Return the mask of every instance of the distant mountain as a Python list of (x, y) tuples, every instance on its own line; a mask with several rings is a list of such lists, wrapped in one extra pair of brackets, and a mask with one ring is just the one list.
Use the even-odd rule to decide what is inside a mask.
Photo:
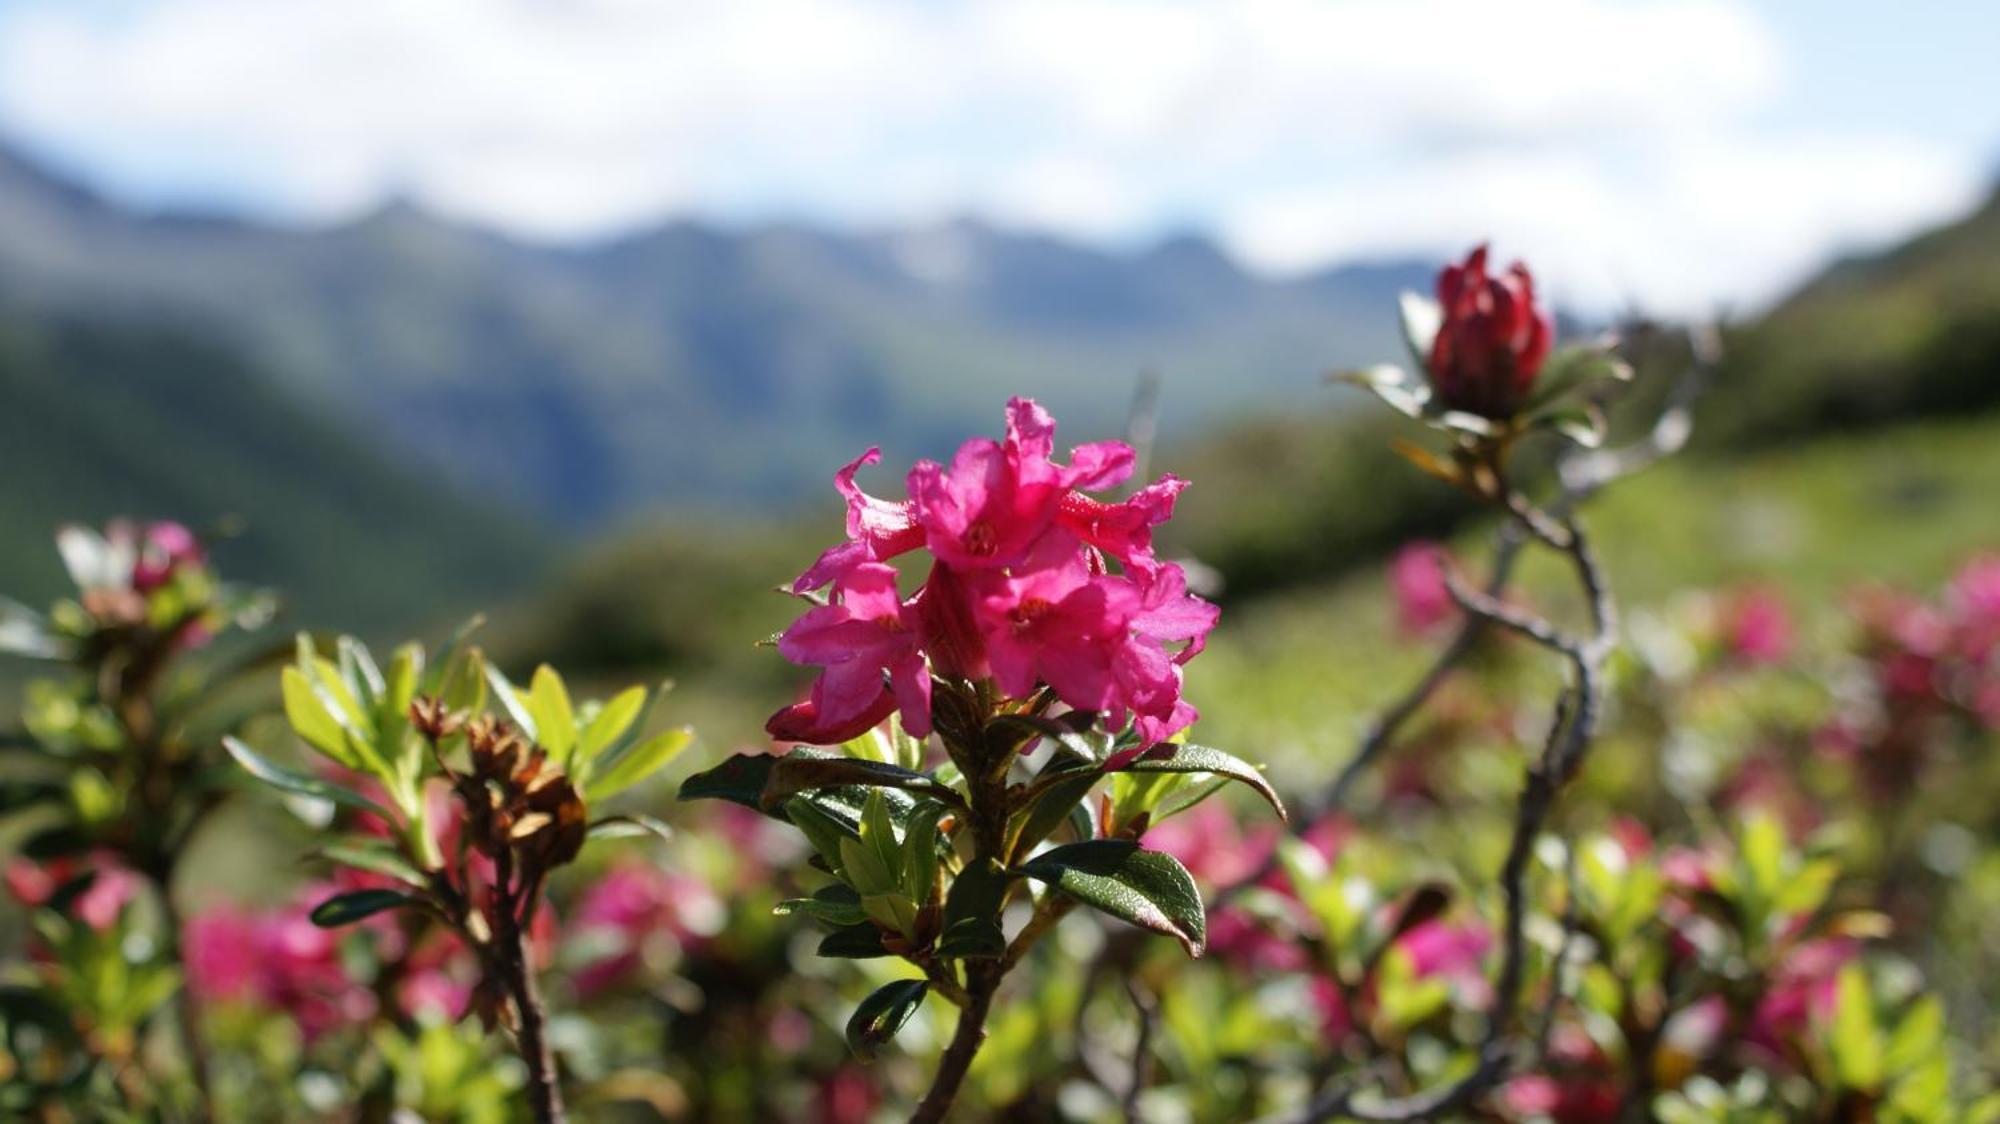
[(181, 330), (42, 319), (30, 323), (0, 315), (0, 448), (6, 451), (0, 499), (0, 592), (36, 604), (66, 589), (52, 536), (59, 524), (119, 516), (176, 518), (199, 528), (233, 522), (238, 533), (217, 547), (218, 560), (231, 577), (280, 588), (296, 623), (370, 631), (441, 626), (518, 591), (541, 570), (548, 552), (524, 523), (453, 495), (453, 489), (388, 466), (365, 443), (302, 407), (239, 358)]
[(566, 525), (590, 527), (659, 507), (735, 512), (776, 506), (824, 485), (830, 467), (873, 440), (888, 443), (891, 461), (944, 453), (964, 432), (994, 429), (1004, 397), (1019, 392), (1045, 398), (1077, 439), (1116, 433), (1141, 370), (1164, 377), (1163, 427), (1179, 435), (1312, 396), (1322, 370), (1394, 355), (1393, 293), (1428, 276), (1421, 265), (1373, 266), (1280, 283), (1247, 275), (1205, 239), (1181, 236), (1141, 253), (1111, 254), (966, 221), (919, 230), (844, 235), (783, 224), (736, 232), (685, 222), (595, 245), (532, 246), (395, 205), (349, 225), (302, 231), (217, 218), (133, 213), (0, 149), (0, 296), (45, 312), (183, 323), (217, 335), (281, 378), (301, 400), (359, 423), (396, 454), (444, 467), (457, 480)]

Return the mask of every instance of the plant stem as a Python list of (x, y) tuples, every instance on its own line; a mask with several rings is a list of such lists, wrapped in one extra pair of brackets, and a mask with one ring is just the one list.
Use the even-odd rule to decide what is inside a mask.
[(516, 1009), (519, 1025), (517, 1033), (518, 1053), (528, 1070), (530, 1106), (537, 1124), (561, 1124), (566, 1118), (555, 1062), (545, 1034), (545, 1017), (530, 961), (527, 933), (509, 919), (500, 956), (508, 989)]
[(961, 1012), (953, 1038), (942, 1057), (931, 1087), (911, 1117), (911, 1124), (937, 1124), (945, 1118), (985, 1037), (985, 1027), (999, 980), (998, 970), (982, 968), (969, 972), (968, 1002)]
[[(214, 1099), (210, 1073), (209, 1053), (200, 1021), (199, 1005), (184, 975), (176, 994), (175, 1006), (181, 1039), (195, 1094), (194, 1119), (203, 1124), (214, 1120)], [(182, 950), (183, 919), (173, 898), (171, 887), (172, 875), (170, 867), (150, 873), (161, 908), (162, 950), (165, 958), (178, 967), (184, 965)]]

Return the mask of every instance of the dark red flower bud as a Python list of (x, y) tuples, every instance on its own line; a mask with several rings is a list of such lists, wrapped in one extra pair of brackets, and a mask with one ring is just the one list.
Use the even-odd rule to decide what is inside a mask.
[(1429, 379), (1440, 406), (1493, 419), (1508, 419), (1519, 409), (1550, 351), (1552, 333), (1549, 318), (1536, 306), (1532, 278), (1525, 266), (1517, 262), (1499, 277), (1490, 277), (1486, 271), (1487, 247), (1481, 244), (1460, 265), (1448, 266), (1439, 276), (1437, 292), (1443, 319), (1428, 356)]

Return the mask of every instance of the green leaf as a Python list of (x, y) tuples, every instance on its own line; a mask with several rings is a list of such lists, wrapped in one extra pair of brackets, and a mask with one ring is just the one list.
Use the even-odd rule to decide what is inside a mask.
[(892, 955), (882, 945), (883, 931), (872, 923), (865, 922), (843, 927), (828, 934), (817, 947), (817, 954), (823, 957), (851, 959), (869, 959)]
[(284, 712), (293, 731), (310, 746), (341, 765), (352, 768), (358, 765), (346, 747), (343, 729), (327, 709), (304, 674), (297, 668), (288, 666), (281, 671), (280, 682)]
[(426, 888), (429, 880), (389, 844), (370, 842), (345, 842), (329, 844), (318, 850), (322, 857), (345, 866), (394, 878), (416, 888)]
[(893, 891), (899, 883), (896, 873), (886, 866), (875, 848), (860, 839), (843, 836), (838, 842), (840, 857), (840, 868), (846, 881), (865, 897)]
[(1412, 360), (1420, 369), (1428, 367), (1436, 336), (1443, 327), (1444, 317), (1442, 306), (1435, 300), (1416, 292), (1407, 290), (1400, 293), (1398, 299), (1400, 325)]
[(529, 740), (540, 743), (540, 732), (532, 709), (526, 697), (519, 691), (496, 665), (481, 660), (485, 679), (510, 720)]
[[(586, 799), (594, 801), (608, 798), (639, 783), (670, 763), (693, 742), (694, 733), (691, 728), (683, 726), (664, 731), (646, 739), (619, 756), (602, 774), (590, 777), (584, 784)], [(682, 791), (682, 799), (688, 799), (685, 786)]]
[(761, 798), (773, 769), (783, 758), (772, 753), (734, 754), (711, 769), (691, 775), (681, 785), (677, 798), (682, 801), (702, 799), (721, 799), (784, 819), (782, 811), (765, 807)]
[(1384, 364), (1367, 368), (1341, 372), (1335, 376), (1338, 380), (1367, 390), (1392, 409), (1410, 418), (1423, 418), (1429, 406), (1432, 393), (1427, 384), (1399, 366)]
[(1276, 812), (1282, 821), (1287, 816), (1281, 801), (1259, 769), (1226, 752), (1209, 747), (1168, 742), (1157, 748), (1172, 751), (1164, 756), (1144, 755), (1127, 765), (1124, 771), (1135, 773), (1207, 773), (1244, 784), (1256, 791)]
[(781, 901), (774, 908), (773, 913), (780, 915), (802, 914), (833, 926), (850, 927), (864, 924), (867, 920), (859, 895), (849, 886), (838, 882), (821, 888), (809, 898), (798, 898)]
[(907, 821), (901, 859), (905, 891), (920, 907), (931, 902), (936, 889), (940, 840), (938, 819), (945, 809), (941, 803), (930, 800), (919, 800)]
[(922, 1004), (928, 989), (927, 981), (920, 979), (905, 979), (890, 983), (876, 990), (861, 1002), (846, 1025), (846, 1040), (856, 1056), (864, 1061), (872, 1060), (880, 1047), (894, 1036)]
[(1005, 749), (1016, 752), (1033, 740), (1039, 738), (1049, 739), (1077, 757), (1092, 762), (1102, 760), (1108, 749), (1109, 740), (1105, 735), (1088, 733), (1088, 726), (1080, 729), (1071, 722), (1095, 722), (1095, 716), (1084, 712), (1071, 712), (1059, 718), (1022, 714), (1001, 715), (989, 721), (985, 727), (985, 735), (990, 742), (1006, 742)]
[(312, 910), (310, 918), (315, 925), (324, 928), (333, 928), (347, 925), (386, 910), (421, 904), (421, 899), (398, 891), (383, 889), (362, 889), (339, 894), (321, 903)]
[(826, 862), (830, 870), (837, 876), (845, 877), (841, 853), (842, 839), (859, 839), (856, 828), (831, 815), (803, 797), (795, 797), (785, 805), (784, 811), (787, 817), (806, 837), (815, 850)]
[(769, 774), (761, 797), (764, 808), (779, 806), (792, 796), (804, 791), (845, 786), (906, 788), (934, 786), (934, 782), (927, 775), (881, 761), (841, 757), (804, 757), (789, 755), (775, 763)]
[(1945, 1042), (1945, 1018), (1942, 1004), (1935, 995), (1924, 995), (1915, 1002), (1897, 1025), (1884, 1054), (1883, 1069), (1885, 1073), (1903, 1073), (1913, 1069), (1926, 1060), (1939, 1054)]
[(599, 754), (619, 741), (634, 725), (648, 698), (645, 688), (635, 686), (619, 693), (604, 703), (596, 715), (581, 733), (576, 758), (582, 761), (593, 761)]
[(1880, 1091), (1883, 1077), (1883, 1048), (1868, 980), (1860, 965), (1851, 963), (1841, 969), (1836, 985), (1836, 997), (1829, 1042), (1835, 1073), (1844, 1088), (1869, 1093)]
[(330, 802), (373, 813), (383, 818), (386, 823), (395, 824), (397, 819), (380, 804), (356, 792), (320, 779), (300, 774), (276, 765), (234, 737), (224, 737), (223, 743), (230, 755), (251, 775), (271, 786), (293, 794)]
[(939, 957), (998, 957), (1004, 952), (1005, 942), (1000, 923), (1001, 913), (1013, 876), (991, 859), (970, 861), (952, 882), (946, 898), (942, 919), (942, 937), (935, 952)]
[(614, 815), (600, 818), (589, 825), (586, 836), (590, 840), (620, 839), (652, 836), (664, 841), (671, 840), (673, 833), (669, 825), (654, 817), (637, 813)]
[(577, 742), (578, 735), (573, 704), (561, 676), (549, 664), (542, 664), (533, 672), (527, 703), (535, 718), (536, 740), (558, 765), (566, 768)]
[(1039, 844), (1060, 827), (1096, 785), (1103, 774), (1088, 761), (1080, 762), (1073, 758), (1051, 762), (1037, 778), (1038, 782), (1049, 778), (1049, 785), (1022, 814), (1022, 823), (1017, 834), (1014, 855), (1023, 855)]
[(1191, 956), (1200, 956), (1205, 943), (1205, 917), (1199, 892), (1192, 877), (1178, 861), (1164, 853), (1144, 850), (1134, 843), (1120, 840), (1093, 840), (1054, 848), (1023, 865), (1020, 872), (1046, 883), (1088, 905), (1138, 926), (1175, 937)]

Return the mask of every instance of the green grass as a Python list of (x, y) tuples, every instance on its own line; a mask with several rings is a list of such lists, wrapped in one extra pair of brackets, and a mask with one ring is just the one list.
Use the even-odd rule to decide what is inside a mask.
[[(1841, 591), (1871, 581), (1928, 590), (1945, 579), (1972, 553), (1999, 548), (2000, 415), (1969, 420), (1916, 423), (1864, 436), (1835, 438), (1742, 460), (1699, 459), (1667, 462), (1604, 493), (1584, 515), (1619, 601), (1634, 610), (1659, 605), (1681, 591), (1765, 580), (1779, 585), (1793, 609), (1808, 619), (1835, 613)], [(1190, 668), (1191, 696), (1204, 712), (1201, 738), (1274, 766), (1281, 778), (1302, 782), (1334, 768), (1350, 753), (1358, 727), (1421, 671), (1435, 642), (1396, 637), (1381, 566), (1374, 566), (1347, 579), (1230, 607), (1208, 652)], [(1555, 559), (1531, 556), (1521, 571), (1522, 589), (1554, 612), (1575, 608)], [(1476, 571), (1484, 565), (1488, 530), (1479, 527), (1450, 542), (1454, 555)]]

